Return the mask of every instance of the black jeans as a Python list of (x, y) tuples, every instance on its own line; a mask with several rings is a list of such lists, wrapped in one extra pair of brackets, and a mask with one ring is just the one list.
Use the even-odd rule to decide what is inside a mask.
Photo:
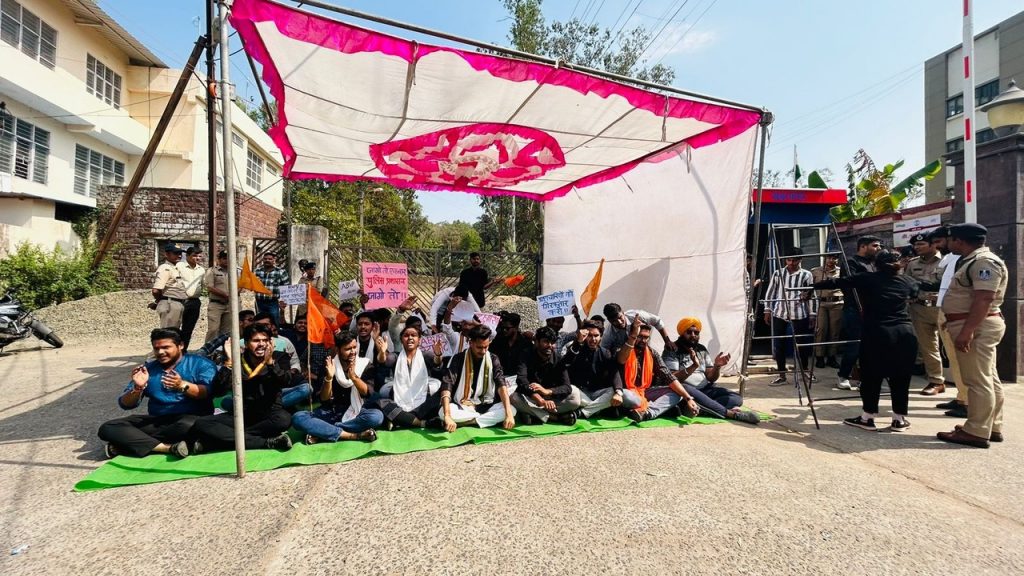
[(865, 328), (860, 347), (861, 381), (860, 391), (864, 413), (877, 414), (879, 409), (879, 398), (883, 379), (887, 379), (890, 385), (892, 409), (895, 414), (907, 415), (909, 402), (909, 390), (913, 368), (917, 353), (918, 343), (912, 325), (908, 323), (892, 326)]
[[(247, 413), (245, 418), (247, 423), (244, 432), (245, 450), (266, 449), (268, 439), (275, 437), (288, 430), (291, 424), (291, 414), (282, 408), (276, 408), (271, 410), (269, 414), (261, 415)], [(193, 435), (197, 441), (201, 442), (205, 451), (216, 451), (233, 450), (235, 446), (234, 435), (234, 415), (229, 413), (224, 413), (215, 415), (202, 417), (196, 421), (193, 430)]]
[(194, 424), (200, 416), (188, 414), (178, 414), (155, 416), (139, 414), (111, 420), (101, 425), (97, 434), (101, 439), (113, 445), (119, 454), (137, 457), (145, 457), (160, 443), (171, 444), (186, 439)]
[[(775, 337), (789, 334), (788, 327), (791, 321), (793, 333), (797, 336), (796, 342), (802, 344), (813, 342), (813, 333), (810, 329), (809, 319), (802, 319), (789, 321), (772, 316), (772, 331)], [(786, 372), (786, 365), (787, 349), (792, 342), (792, 338), (773, 340), (773, 354), (779, 372)], [(797, 348), (794, 352), (794, 362), (796, 365), (799, 356), (799, 364), (803, 370), (807, 370), (812, 352), (806, 348)]]
[(201, 302), (199, 298), (190, 298), (185, 301), (182, 319), (182, 337), (184, 344), (184, 349), (187, 350), (195, 327), (199, 318), (201, 309)]

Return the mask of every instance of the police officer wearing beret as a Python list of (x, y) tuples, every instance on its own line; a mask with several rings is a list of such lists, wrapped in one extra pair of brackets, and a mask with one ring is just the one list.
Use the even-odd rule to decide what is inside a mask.
[(165, 261), (157, 269), (154, 275), (154, 283), (151, 291), (155, 301), (148, 306), (159, 314), (161, 328), (170, 328), (181, 329), (184, 307), (187, 296), (185, 283), (176, 265), (180, 260), (184, 249), (173, 243), (169, 243), (164, 246)]
[(928, 234), (918, 233), (910, 238), (910, 243), (916, 256), (907, 263), (905, 273), (923, 285), (916, 298), (910, 302), (909, 311), (918, 342), (920, 355), (923, 360), (928, 383), (920, 393), (927, 396), (942, 394), (945, 390), (945, 381), (939, 347), (938, 309), (935, 305), (937, 298), (937, 287), (940, 283), (942, 271), (940, 267), (941, 258), (929, 240)]
[(937, 404), (936, 407), (947, 410), (944, 415), (960, 418), (966, 418), (968, 401), (967, 388), (963, 383), (952, 337), (947, 329), (945, 317), (941, 309), (942, 304), (956, 269), (956, 263), (960, 256), (951, 252), (948, 246), (949, 238), (949, 225), (943, 225), (929, 232), (929, 239), (932, 245), (942, 256), (939, 266), (939, 271), (941, 278), (938, 288), (936, 305), (938, 318), (939, 335), (949, 363), (949, 378), (946, 383), (952, 382), (956, 387), (956, 398), (947, 402)]
[(960, 366), (963, 382), (967, 387), (969, 403), (967, 421), (950, 432), (941, 432), (936, 435), (940, 440), (974, 447), (987, 448), (990, 441), (999, 442), (1003, 441), (1002, 430), (1003, 392), (996, 368), (996, 348), (1005, 333), (1005, 322), (1000, 311), (1008, 281), (1006, 264), (985, 245), (987, 229), (979, 224), (967, 223), (952, 226), (949, 231), (949, 249), (960, 256), (948, 290), (943, 299), (942, 308)]

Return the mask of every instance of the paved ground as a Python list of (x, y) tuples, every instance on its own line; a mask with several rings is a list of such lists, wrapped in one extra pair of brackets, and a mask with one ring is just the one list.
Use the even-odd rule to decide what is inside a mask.
[[(0, 356), (0, 574), (588, 574), (805, 573), (882, 574), (1024, 574), (1024, 480), (1021, 475), (1024, 389), (1009, 387), (1007, 441), (988, 450), (951, 447), (934, 440), (934, 433), (956, 424), (933, 408), (935, 399), (912, 397), (912, 430), (905, 434), (861, 432), (838, 424), (841, 418), (858, 412), (853, 401), (820, 403), (821, 430), (815, 430), (806, 407), (799, 406), (791, 388), (768, 388), (764, 376), (749, 384), (749, 404), (779, 417), (758, 427), (731, 424), (588, 434), (446, 450), (252, 474), (244, 480), (213, 478), (78, 494), (70, 491), (74, 483), (100, 464), (101, 447), (94, 435), (99, 422), (119, 414), (114, 401), (140, 349), (110, 341), (55, 350), (26, 347)], [(8, 551), (25, 543), (30, 548), (12, 557)]]

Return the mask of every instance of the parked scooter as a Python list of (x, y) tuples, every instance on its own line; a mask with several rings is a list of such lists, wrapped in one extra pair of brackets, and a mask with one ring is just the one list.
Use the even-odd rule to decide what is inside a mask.
[(8, 293), (0, 298), (0, 350), (13, 342), (27, 337), (31, 334), (56, 348), (60, 348), (64, 345), (62, 340), (55, 334), (53, 330), (41, 321), (37, 319), (12, 295)]

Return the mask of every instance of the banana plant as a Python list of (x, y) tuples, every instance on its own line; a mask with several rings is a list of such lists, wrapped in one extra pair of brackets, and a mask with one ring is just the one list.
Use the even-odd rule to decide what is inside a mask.
[(942, 171), (942, 160), (935, 160), (896, 183), (896, 173), (904, 164), (903, 160), (878, 168), (868, 154), (862, 149), (857, 152), (852, 163), (846, 165), (848, 185), (848, 202), (844, 205), (833, 207), (830, 212), (834, 221), (839, 222), (897, 212), (903, 203), (918, 192), (925, 181), (933, 178)]

